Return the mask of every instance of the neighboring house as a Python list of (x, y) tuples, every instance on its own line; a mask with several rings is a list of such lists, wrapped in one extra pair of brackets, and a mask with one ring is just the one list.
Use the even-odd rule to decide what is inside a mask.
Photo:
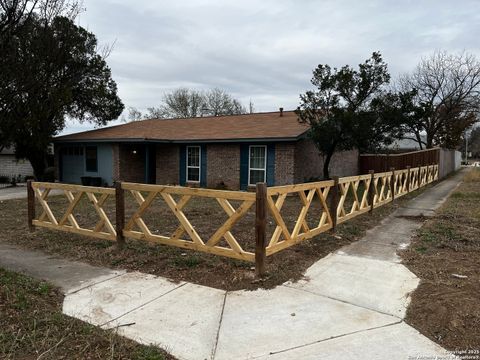
[[(410, 134), (408, 139), (403, 138), (405, 139), (395, 140), (389, 147), (388, 145), (388, 149), (400, 152), (416, 151), (421, 149), (420, 148), (419, 143), (415, 140), (412, 139), (416, 137), (414, 136), (416, 135)], [(426, 142), (426, 136), (424, 135), (420, 135), (421, 141)], [(422, 147), (425, 148), (425, 146)]]
[[(54, 140), (55, 148), (55, 159), (59, 181), (80, 184), (82, 176), (102, 177), (102, 184), (110, 185), (117, 180), (131, 182), (197, 186), (213, 188), (245, 189), (263, 181), (270, 185), (284, 185), (322, 178), (323, 161), (312, 141), (307, 138), (308, 126), (298, 122), (296, 114), (292, 111), (183, 119), (160, 119), (146, 120), (58, 137)], [(358, 151), (350, 151), (336, 154), (331, 162), (331, 174), (341, 176), (358, 174)]]
[(0, 153), (0, 176), (17, 177), (25, 178), (27, 176), (33, 176), (33, 170), (30, 163), (27, 159), (17, 159), (13, 148), (4, 148)]

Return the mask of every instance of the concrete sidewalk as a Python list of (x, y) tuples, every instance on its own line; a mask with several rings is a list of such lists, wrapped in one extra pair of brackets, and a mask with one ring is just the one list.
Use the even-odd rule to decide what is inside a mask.
[[(443, 349), (403, 322), (410, 294), (418, 285), (419, 279), (400, 263), (396, 251), (409, 245), (411, 235), (423, 224), (410, 216), (431, 216), (461, 180), (463, 174), (459, 173), (429, 189), (387, 218), (377, 227), (368, 231), (364, 238), (320, 260), (307, 270), (304, 280), (294, 283), (286, 283), (271, 290), (243, 291), (229, 292), (188, 283), (173, 283), (163, 278), (141, 273), (119, 273), (104, 269), (92, 268), (83, 283), (61, 280), (50, 274), (47, 278), (63, 287), (66, 293), (64, 313), (106, 328), (117, 328), (120, 334), (142, 343), (158, 345), (180, 359), (388, 359), (406, 359), (418, 356), (446, 356)], [(22, 258), (6, 261), (1, 251), (0, 266), (18, 269)], [(35, 266), (22, 268), (26, 272), (41, 278), (42, 271)]]

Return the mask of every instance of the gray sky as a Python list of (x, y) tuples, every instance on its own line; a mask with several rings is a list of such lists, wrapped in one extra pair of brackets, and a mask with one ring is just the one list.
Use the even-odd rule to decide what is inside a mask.
[[(354, 66), (368, 58), (373, 51), (381, 51), (393, 76), (412, 70), (421, 58), (438, 49), (453, 51), (465, 50), (480, 56), (478, 39), (480, 34), (480, 0), (460, 0), (373, 1), (256, 0), (194, 0), (161, 1), (145, 0), (84, 0), (86, 11), (80, 15), (79, 24), (95, 33), (101, 44), (117, 42), (108, 62), (119, 89), (119, 94), (126, 107), (132, 106), (141, 110), (160, 104), (163, 93), (181, 86), (202, 89), (217, 87), (224, 89), (247, 105), (252, 100), (256, 111), (271, 111), (280, 108), (295, 109), (299, 102), (299, 94), (310, 88), (311, 71), (320, 63), (341, 66), (347, 64)], [(64, 134), (94, 128), (91, 124), (70, 122)]]

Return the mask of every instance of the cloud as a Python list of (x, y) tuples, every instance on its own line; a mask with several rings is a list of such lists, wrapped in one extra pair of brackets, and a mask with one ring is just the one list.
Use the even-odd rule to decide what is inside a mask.
[[(168, 1), (132, 0), (85, 0), (86, 12), (81, 15), (78, 23), (96, 34), (101, 44), (116, 41), (115, 48), (108, 61), (119, 88), (119, 94), (126, 105), (142, 109), (159, 104), (163, 93), (180, 86), (200, 88), (221, 87), (246, 103), (252, 99), (257, 111), (270, 111), (282, 106), (288, 110), (298, 105), (298, 95), (310, 87), (311, 72), (320, 62), (338, 66), (346, 64), (354, 66), (368, 58), (373, 51), (381, 50), (393, 76), (411, 70), (421, 58), (437, 49), (456, 51), (465, 50), (479, 54), (477, 36), (480, 32), (480, 1), (465, 0), (461, 3), (444, 0), (403, 1), (377, 0), (362, 1), (266, 0), (262, 1), (200, 0)], [(79, 125), (75, 123), (66, 131), (90, 128), (89, 124)]]

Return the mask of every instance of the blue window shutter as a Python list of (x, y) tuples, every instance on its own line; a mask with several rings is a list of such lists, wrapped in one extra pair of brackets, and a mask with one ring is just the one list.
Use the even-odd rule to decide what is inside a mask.
[(274, 186), (275, 184), (275, 145), (274, 143), (272, 144), (268, 144), (267, 147), (267, 176), (266, 174), (267, 181), (267, 185), (270, 186)]
[(243, 190), (247, 190), (248, 186), (248, 176), (249, 154), (249, 148), (248, 144), (241, 144), (240, 149), (240, 189)]
[(179, 178), (180, 176), (179, 183), (181, 186), (185, 186), (186, 182), (186, 146), (182, 145), (180, 147), (180, 162), (179, 167), (180, 165), (179, 174)]
[(200, 186), (205, 187), (207, 186), (207, 149), (206, 145), (201, 145), (201, 172)]

